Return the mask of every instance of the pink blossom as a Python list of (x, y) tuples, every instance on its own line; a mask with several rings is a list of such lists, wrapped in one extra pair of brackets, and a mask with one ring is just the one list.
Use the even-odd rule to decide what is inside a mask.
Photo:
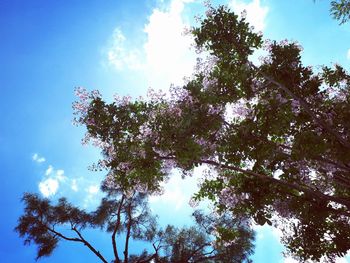
[(192, 197), (191, 199), (190, 197), (189, 204), (189, 205), (193, 208), (197, 207), (199, 203), (199, 202)]
[(217, 79), (215, 78), (208, 78), (207, 76), (203, 78), (203, 88), (206, 89), (210, 88), (217, 85)]
[(134, 189), (136, 192), (142, 193), (146, 193), (148, 192), (148, 188), (147, 184), (141, 183), (136, 183)]
[(276, 96), (277, 101), (278, 101), (282, 104), (286, 103), (288, 100), (282, 97), (282, 96), (279, 92)]
[(171, 85), (169, 89), (170, 95), (170, 101), (173, 103), (180, 102), (193, 101), (192, 97), (191, 96), (187, 90), (181, 87), (173, 85)]
[(128, 162), (120, 162), (118, 166), (118, 169), (124, 172), (128, 172), (130, 171), (132, 167), (130, 163)]
[(117, 183), (116, 185), (116, 180), (114, 175), (113, 172), (109, 172), (105, 178), (103, 183), (104, 183), (105, 186), (109, 189), (117, 189), (118, 187)]
[(239, 200), (235, 194), (234, 194), (230, 188), (226, 187), (227, 188), (222, 189), (219, 195), (220, 203), (228, 207), (235, 207), (239, 201)]
[(259, 58), (258, 58), (261, 63), (266, 64), (271, 64), (272, 62), (272, 58), (269, 56), (259, 56)]
[(79, 99), (84, 101), (87, 100), (88, 100), (89, 96), (89, 94), (85, 88), (81, 87), (76, 87), (75, 90), (75, 94), (78, 98), (79, 96)]
[(167, 174), (169, 174), (172, 169), (176, 168), (177, 165), (176, 164), (175, 160), (171, 159), (168, 159), (163, 161), (161, 169), (162, 173)]
[(246, 102), (244, 100), (240, 100), (234, 105), (233, 106), (232, 110), (234, 114), (235, 114), (239, 117), (244, 118), (249, 118), (252, 113), (252, 110), (248, 107)]
[(223, 112), (222, 107), (218, 106), (220, 107), (216, 107), (212, 105), (209, 105), (208, 113), (211, 115), (217, 115)]
[(262, 48), (267, 51), (270, 52), (271, 52), (272, 48), (272, 41), (270, 39), (266, 39), (263, 44)]
[(206, 146), (207, 142), (204, 138), (199, 138), (201, 139), (195, 139), (195, 142), (201, 146)]
[(91, 98), (94, 99), (101, 98), (102, 97), (100, 92), (98, 90), (95, 90), (91, 91)]
[(292, 111), (295, 115), (298, 115), (300, 112), (300, 104), (298, 100), (293, 99), (291, 103)]
[(212, 8), (211, 1), (209, 0), (205, 0), (204, 2), (203, 0), (203, 5), (208, 8)]
[(81, 141), (82, 145), (87, 145), (91, 139), (91, 135), (88, 133), (87, 132)]
[(207, 9), (205, 13), (207, 17), (209, 17), (213, 16), (213, 10), (214, 9), (211, 8)]
[(182, 114), (182, 109), (177, 105), (172, 105), (171, 107), (170, 105), (169, 112), (169, 113), (175, 116), (180, 117)]
[(147, 92), (147, 97), (153, 102), (160, 102), (165, 100), (166, 95), (167, 94), (162, 91), (163, 90), (158, 90), (157, 93), (154, 89), (150, 88), (149, 88)]
[(126, 105), (130, 104), (131, 100), (131, 96), (127, 95), (129, 96), (121, 96), (117, 94), (114, 94), (113, 97), (115, 102), (117, 106), (128, 106)]
[(137, 138), (141, 140), (148, 139), (154, 139), (155, 135), (155, 132), (154, 134), (151, 128), (150, 128), (148, 124), (144, 124), (139, 127), (139, 133), (140, 133)]
[(279, 45), (284, 46), (286, 46), (290, 44), (288, 40), (289, 39), (285, 39), (281, 41), (280, 41)]
[(89, 118), (86, 122), (87, 125), (95, 125), (95, 122), (94, 118)]

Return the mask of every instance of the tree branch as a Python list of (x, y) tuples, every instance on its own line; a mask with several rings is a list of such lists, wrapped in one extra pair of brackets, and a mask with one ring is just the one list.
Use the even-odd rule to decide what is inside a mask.
[(77, 238), (75, 238), (67, 237), (51, 228), (46, 226), (45, 224), (46, 229), (58, 236), (64, 239), (64, 240), (78, 242), (84, 242), (81, 239)]
[(131, 207), (132, 203), (130, 202), (128, 206), (127, 213), (128, 218), (127, 229), (125, 245), (124, 254), (124, 262), (127, 263), (128, 263), (128, 250), (130, 235), (132, 222), (131, 213)]
[[(189, 261), (192, 257), (196, 255), (197, 253), (198, 252), (203, 249), (207, 246), (210, 246), (210, 243), (206, 243), (204, 244), (193, 251), (192, 252), (187, 258), (187, 261)], [(214, 248), (211, 252), (208, 252), (210, 256), (211, 253), (212, 254), (215, 250)], [(201, 255), (204, 256), (209, 255), (206, 253), (206, 254)]]
[(85, 240), (81, 234), (76, 228), (77, 227), (73, 227), (72, 230), (77, 233), (80, 238), (81, 242), (86, 246), (99, 258), (100, 258), (101, 261), (105, 263), (108, 263), (108, 261), (102, 256), (100, 252), (95, 249), (89, 242)]
[(342, 198), (332, 196), (324, 194), (321, 192), (308, 188), (309, 187), (299, 185), (284, 181), (262, 174), (257, 173), (250, 170), (245, 170), (241, 168), (235, 166), (231, 166), (223, 164), (221, 164), (215, 161), (209, 160), (202, 160), (199, 162), (203, 163), (208, 164), (227, 169), (239, 172), (256, 177), (260, 178), (261, 179), (270, 181), (278, 184), (304, 193), (314, 197), (316, 199), (320, 199), (335, 202), (345, 206), (350, 207), (350, 201), (346, 200)]
[(116, 234), (118, 229), (120, 225), (121, 219), (121, 211), (123, 204), (125, 196), (123, 193), (122, 196), (118, 209), (117, 214), (117, 221), (114, 227), (112, 235), (112, 240), (113, 250), (116, 262), (117, 263), (121, 262), (120, 261), (118, 254), (116, 242)]

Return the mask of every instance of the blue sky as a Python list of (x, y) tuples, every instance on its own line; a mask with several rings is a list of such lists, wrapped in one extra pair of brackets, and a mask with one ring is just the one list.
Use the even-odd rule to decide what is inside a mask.
[[(193, 16), (203, 11), (202, 1), (178, 0), (124, 1), (120, 0), (58, 1), (36, 0), (0, 0), (0, 117), (2, 121), (0, 128), (0, 149), (2, 182), (0, 186), (2, 214), (0, 228), (0, 257), (2, 262), (34, 262), (36, 248), (23, 246), (13, 229), (22, 210), (20, 199), (23, 192), (35, 192), (48, 196), (54, 200), (61, 196), (66, 196), (76, 204), (91, 210), (101, 195), (97, 187), (103, 175), (90, 172), (87, 167), (99, 158), (98, 151), (91, 147), (82, 146), (80, 142), (84, 132), (83, 128), (72, 126), (72, 112), (71, 105), (74, 100), (73, 88), (77, 86), (83, 86), (89, 89), (99, 89), (106, 99), (110, 100), (114, 93), (136, 97), (145, 94), (148, 87), (167, 89), (171, 83), (180, 84), (184, 76), (190, 76), (194, 65), (195, 52), (189, 49), (192, 40), (182, 34), (184, 28), (194, 22)], [(286, 38), (296, 40), (304, 47), (303, 56), (305, 63), (312, 65), (339, 63), (348, 68), (350, 64), (350, 24), (339, 26), (329, 15), (329, 1), (295, 0), (224, 0), (213, 2), (227, 4), (237, 11), (247, 9), (248, 17), (257, 30), (263, 31), (265, 38), (281, 40)], [(159, 214), (161, 223), (185, 224), (189, 222), (190, 209), (186, 203), (196, 184), (194, 178), (187, 182), (181, 181), (179, 176), (174, 175), (166, 189), (165, 197), (151, 199), (152, 208)], [(265, 227), (257, 229), (257, 243), (254, 263), (280, 262), (294, 262), (281, 256), (282, 247), (278, 241), (278, 232)], [(97, 262), (85, 247), (63, 242), (50, 258), (44, 259), (41, 262)], [(88, 235), (102, 251), (108, 251), (109, 237), (100, 233), (89, 232)], [(172, 208), (176, 216), (170, 213), (168, 207)], [(350, 262), (341, 258), (339, 262)]]

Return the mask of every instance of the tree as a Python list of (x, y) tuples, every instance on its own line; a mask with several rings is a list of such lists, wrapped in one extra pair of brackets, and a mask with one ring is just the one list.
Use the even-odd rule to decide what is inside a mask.
[[(136, 185), (151, 192), (159, 191), (159, 184), (169, 176), (169, 168), (182, 169), (185, 177), (196, 166), (207, 165), (213, 174), (203, 180), (200, 191), (194, 196), (197, 201), (208, 198), (214, 202), (218, 213), (232, 212), (233, 218), (250, 218), (259, 224), (270, 224), (280, 228), (283, 233), (282, 241), (293, 256), (302, 261), (309, 259), (315, 260), (326, 259), (334, 261), (336, 256), (344, 256), (350, 248), (350, 139), (350, 99), (349, 86), (350, 76), (340, 64), (333, 67), (324, 66), (316, 72), (312, 67), (303, 65), (301, 61), (301, 45), (285, 40), (281, 42), (262, 40), (262, 35), (254, 32), (246, 21), (244, 15), (240, 18), (225, 7), (214, 8), (210, 6), (198, 27), (191, 29), (198, 51), (207, 56), (206, 60), (199, 58), (196, 71), (183, 87), (171, 86), (168, 95), (150, 90), (148, 100), (132, 100), (128, 97), (117, 98), (113, 103), (105, 103), (97, 91), (89, 93), (80, 88), (77, 92), (81, 99), (74, 106), (77, 116), (76, 122), (87, 127), (86, 142), (91, 140), (102, 149), (104, 157), (94, 168), (113, 170), (113, 176), (126, 188)], [(252, 63), (251, 56), (258, 48), (264, 48), (268, 54), (258, 63)]]
[(341, 25), (347, 22), (350, 18), (350, 1), (348, 0), (340, 0), (336, 1), (331, 1), (331, 13), (334, 19), (339, 20)]
[[(345, 23), (349, 21), (350, 17), (350, 1), (348, 0), (333, 0), (335, 1), (331, 1), (331, 5), (330, 12), (333, 18), (339, 21), (340, 25)], [(316, 0), (313, 1), (316, 2)]]
[[(156, 217), (152, 215), (148, 206), (147, 198), (148, 194), (130, 189), (126, 191), (118, 187), (112, 176), (108, 175), (102, 185), (102, 190), (107, 194), (95, 211), (88, 213), (81, 209), (72, 205), (64, 198), (58, 199), (58, 204), (54, 205), (49, 199), (42, 198), (35, 194), (25, 193), (23, 199), (25, 206), (25, 213), (20, 218), (16, 230), (20, 236), (25, 238), (25, 244), (29, 245), (32, 241), (38, 246), (37, 259), (51, 255), (61, 240), (80, 243), (85, 246), (102, 262), (109, 262), (98, 249), (94, 247), (93, 242), (87, 240), (84, 234), (85, 228), (99, 228), (111, 234), (111, 245), (114, 257), (112, 262), (116, 263), (157, 262), (162, 263), (179, 262), (250, 262), (249, 257), (252, 252), (253, 233), (247, 226), (237, 221), (227, 220), (228, 216), (205, 215), (199, 211), (195, 212), (196, 225), (188, 228), (179, 229), (169, 225), (163, 230), (157, 226)], [(134, 240), (139, 240), (150, 243), (154, 249), (145, 249), (139, 254), (129, 254), (129, 248)], [(218, 229), (225, 225), (236, 238), (236, 242), (225, 242), (225, 239), (215, 239), (215, 235), (219, 237)], [(225, 238), (226, 234), (222, 233), (221, 237)], [(119, 251), (121, 247), (123, 252)]]

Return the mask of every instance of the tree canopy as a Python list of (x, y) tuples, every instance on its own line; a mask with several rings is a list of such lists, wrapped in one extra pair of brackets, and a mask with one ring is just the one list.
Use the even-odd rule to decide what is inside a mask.
[(350, 20), (350, 1), (348, 0), (338, 0), (336, 1), (331, 1), (331, 12), (332, 16), (340, 22), (340, 24), (343, 24)]
[[(126, 236), (153, 242), (155, 249), (154, 254), (146, 252), (142, 255), (142, 259), (159, 258), (160, 262), (200, 262), (203, 258), (217, 262), (243, 262), (251, 252), (252, 236), (248, 229), (252, 222), (272, 225), (283, 231), (282, 241), (289, 253), (300, 261), (325, 259), (334, 262), (336, 257), (344, 256), (350, 248), (350, 76), (342, 66), (312, 68), (303, 64), (301, 58), (302, 47), (297, 42), (263, 40), (262, 34), (254, 32), (243, 15), (239, 16), (223, 6), (216, 8), (209, 6), (205, 16), (200, 21), (198, 26), (191, 29), (199, 55), (195, 72), (184, 86), (171, 86), (168, 92), (149, 90), (148, 99), (134, 99), (116, 96), (112, 103), (105, 102), (98, 91), (87, 92), (83, 87), (76, 90), (79, 100), (73, 106), (76, 112), (76, 123), (86, 126), (87, 132), (84, 143), (91, 142), (101, 149), (103, 157), (93, 168), (109, 171), (102, 187), (108, 194), (96, 211), (90, 214), (75, 208), (62, 199), (57, 206), (52, 206), (50, 202), (29, 194), (24, 197), (27, 209), (17, 228), (20, 233), (39, 244), (38, 257), (50, 254), (59, 238), (68, 239), (54, 232), (54, 225), (70, 222), (74, 232), (89, 226), (104, 226), (115, 235), (123, 230)], [(207, 166), (207, 172), (203, 176), (200, 190), (194, 196), (193, 201), (210, 200), (214, 203), (214, 217), (197, 212), (193, 215), (201, 227), (178, 229), (169, 226), (165, 230), (149, 232), (152, 227), (147, 227), (147, 231), (141, 230), (128, 209), (145, 206), (144, 200), (149, 194), (161, 194), (161, 185), (171, 174), (171, 169), (179, 169), (188, 177), (196, 166)], [(154, 222), (147, 209), (138, 215), (150, 225)], [(265, 49), (265, 55), (257, 62), (252, 55), (257, 49)], [(207, 232), (214, 223), (216, 232), (215, 239), (210, 239), (211, 231)], [(140, 256), (134, 256), (132, 262), (143, 262)], [(157, 253), (159, 248), (165, 248), (162, 253)], [(78, 241), (86, 244), (81, 236)], [(209, 247), (215, 250), (211, 255)], [(124, 215), (122, 220), (118, 213)], [(162, 242), (166, 243), (157, 247)]]

